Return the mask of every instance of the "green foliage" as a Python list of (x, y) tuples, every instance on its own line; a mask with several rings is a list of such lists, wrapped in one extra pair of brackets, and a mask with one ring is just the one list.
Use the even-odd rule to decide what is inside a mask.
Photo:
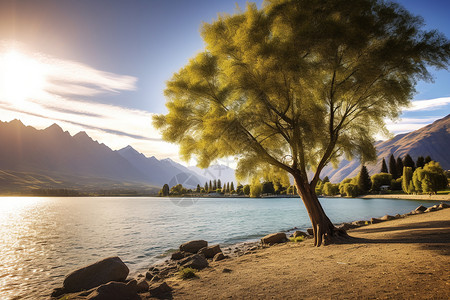
[(410, 194), (414, 193), (414, 186), (412, 183), (413, 171), (412, 167), (407, 167), (406, 165), (403, 169), (402, 182), (402, 189), (405, 193)]
[(399, 157), (397, 157), (396, 164), (396, 173), (397, 171), (396, 177), (397, 175), (396, 179), (400, 178), (402, 176), (403, 168), (403, 162), (401, 158)]
[(397, 166), (396, 161), (393, 155), (392, 153), (389, 159), (389, 172), (392, 176), (393, 180), (394, 179), (398, 178), (397, 173)]
[(250, 188), (250, 197), (254, 198), (256, 197), (260, 197), (262, 192), (262, 185), (259, 181), (255, 180), (254, 180), (251, 185)]
[(383, 185), (387, 185), (390, 186), (392, 178), (392, 174), (386, 173), (378, 173), (371, 176), (372, 187), (372, 191), (380, 191), (380, 187)]
[(244, 191), (243, 190), (244, 186), (241, 184), (239, 182), (236, 188), (236, 193), (239, 195), (244, 195)]
[(262, 184), (262, 194), (275, 194), (275, 189), (273, 183), (271, 181), (267, 181)]
[[(234, 184), (232, 181), (231, 184), (229, 186), (229, 190), (231, 191), (235, 190), (234, 185)], [(228, 189), (228, 184), (227, 187)]]
[(371, 180), (368, 172), (366, 167), (363, 164), (359, 173), (358, 180), (358, 186), (361, 193), (366, 194), (371, 188)]
[(357, 185), (356, 185), (349, 183), (345, 183), (343, 186), (343, 190), (345, 195), (348, 197), (357, 197), (359, 194), (360, 196), (360, 191)]
[(330, 182), (329, 178), (327, 177), (329, 176), (325, 176), (325, 177), (322, 181), (323, 183)]
[(174, 186), (170, 189), (169, 195), (182, 195), (187, 193), (187, 189), (182, 186), (182, 184), (178, 184)]
[[(264, 178), (264, 174), (295, 174), (305, 185), (309, 180), (313, 189), (324, 166), (329, 162), (336, 164), (344, 154), (348, 159), (358, 154), (364, 162), (375, 159), (374, 134), (385, 128), (384, 119), (398, 116), (401, 108), (409, 103), (417, 80), (430, 78), (427, 67), (447, 68), (449, 59), (450, 49), (447, 39), (436, 31), (425, 32), (420, 18), (413, 16), (396, 4), (374, 0), (346, 1), (274, 0), (264, 2), (263, 8), (258, 10), (255, 4), (248, 4), (247, 10), (233, 15), (223, 15), (210, 24), (204, 23), (201, 32), (206, 47), (167, 82), (166, 91), (168, 115), (154, 115), (153, 125), (161, 131), (164, 140), (179, 144), (181, 157), (188, 161), (194, 155), (200, 167), (206, 167), (217, 158), (233, 156), (239, 157), (236, 174), (240, 178), (249, 177)], [(316, 173), (308, 179), (307, 170), (312, 170)]]
[(385, 159), (383, 158), (382, 162), (382, 166), (380, 172), (381, 173), (388, 173), (388, 170)]
[(415, 169), (415, 164), (413, 160), (409, 154), (406, 154), (406, 155), (403, 160), (403, 166), (406, 167), (410, 167), (412, 170), (413, 172)]
[(168, 184), (164, 184), (162, 188), (159, 192), (159, 196), (165, 197), (168, 196), (170, 191), (169, 192), (169, 188)]
[(401, 178), (393, 179), (391, 180), (390, 187), (391, 191), (398, 191), (402, 190), (402, 178), (400, 177)]
[(347, 178), (342, 181), (341, 182), (339, 185), (339, 192), (341, 195), (345, 195), (346, 194), (344, 189), (344, 185), (348, 183), (351, 183), (352, 179), (351, 178)]
[(199, 278), (198, 277), (196, 273), (198, 271), (192, 268), (181, 268), (178, 273), (180, 278), (183, 279)]
[(423, 156), (419, 156), (417, 159), (416, 164), (416, 168), (420, 168), (418, 167), (423, 168), (425, 165), (425, 161)]
[(333, 196), (339, 194), (339, 184), (333, 184), (329, 182), (326, 182), (323, 186), (323, 194), (327, 196)]
[(424, 171), (426, 172), (425, 177), (425, 187), (423, 184), (423, 192), (427, 193), (431, 192), (436, 193), (438, 190), (447, 188), (448, 182), (445, 173), (438, 162), (431, 161), (424, 166)]
[(250, 184), (249, 186), (248, 184), (244, 186), (243, 189), (243, 193), (246, 195), (250, 195)]
[(417, 168), (414, 172), (412, 179), (415, 191), (418, 193), (436, 193), (438, 190), (447, 188), (448, 182), (444, 172), (439, 163), (431, 161), (425, 165), (424, 168)]
[(288, 239), (292, 242), (296, 242), (295, 243), (304, 241), (305, 239), (306, 238), (302, 236), (299, 236), (295, 237), (291, 237)]
[(431, 157), (430, 156), (426, 156), (424, 160), (425, 165), (432, 161)]
[(287, 190), (287, 194), (292, 195), (297, 194), (297, 187), (294, 185), (290, 185), (292, 186), (289, 186)]

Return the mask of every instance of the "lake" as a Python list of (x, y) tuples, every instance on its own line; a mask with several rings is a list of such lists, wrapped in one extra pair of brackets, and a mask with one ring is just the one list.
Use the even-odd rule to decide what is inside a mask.
[[(0, 299), (34, 299), (48, 296), (53, 288), (61, 286), (64, 276), (74, 270), (108, 256), (118, 255), (130, 268), (130, 274), (134, 274), (147, 268), (184, 242), (195, 239), (205, 239), (211, 244), (219, 243), (223, 246), (251, 240), (255, 240), (269, 233), (281, 231), (296, 227), (303, 230), (311, 226), (305, 209), (299, 198), (265, 198), (259, 199), (235, 198), (170, 199), (166, 198), (114, 197), (85, 198), (31, 197), (1, 197), (0, 202)], [(404, 200), (371, 199), (321, 198), (321, 203), (333, 223), (340, 223), (361, 219), (406, 213), (420, 205), (431, 206), (440, 202)]]

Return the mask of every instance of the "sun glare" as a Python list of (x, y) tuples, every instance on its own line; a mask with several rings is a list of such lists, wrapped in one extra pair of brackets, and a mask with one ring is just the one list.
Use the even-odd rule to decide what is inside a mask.
[(15, 105), (19, 105), (27, 100), (38, 96), (44, 89), (46, 77), (46, 69), (44, 64), (22, 53), (12, 50), (2, 54), (0, 54), (0, 101), (9, 103)]

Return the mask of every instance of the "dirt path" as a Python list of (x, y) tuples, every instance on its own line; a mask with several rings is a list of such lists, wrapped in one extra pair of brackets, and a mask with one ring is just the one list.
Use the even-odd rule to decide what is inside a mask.
[[(173, 299), (450, 299), (450, 208), (439, 211), (417, 215), (359, 228), (348, 232), (355, 238), (351, 243), (334, 245), (314, 249), (311, 239), (301, 243), (290, 243), (259, 250), (255, 253), (224, 261), (211, 264), (211, 267), (199, 272), (199, 279), (184, 281), (174, 278), (167, 282), (174, 288)], [(223, 272), (224, 268), (231, 269), (229, 273)]]

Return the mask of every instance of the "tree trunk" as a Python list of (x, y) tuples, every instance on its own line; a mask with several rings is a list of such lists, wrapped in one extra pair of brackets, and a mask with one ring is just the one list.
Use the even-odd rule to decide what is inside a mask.
[(314, 234), (314, 246), (328, 245), (334, 242), (338, 239), (348, 237), (345, 230), (336, 228), (331, 222), (325, 213), (322, 207), (314, 190), (312, 190), (308, 182), (303, 180), (300, 176), (294, 176), (295, 184), (297, 188), (298, 193), (302, 200), (307, 210), (309, 217), (311, 221)]

